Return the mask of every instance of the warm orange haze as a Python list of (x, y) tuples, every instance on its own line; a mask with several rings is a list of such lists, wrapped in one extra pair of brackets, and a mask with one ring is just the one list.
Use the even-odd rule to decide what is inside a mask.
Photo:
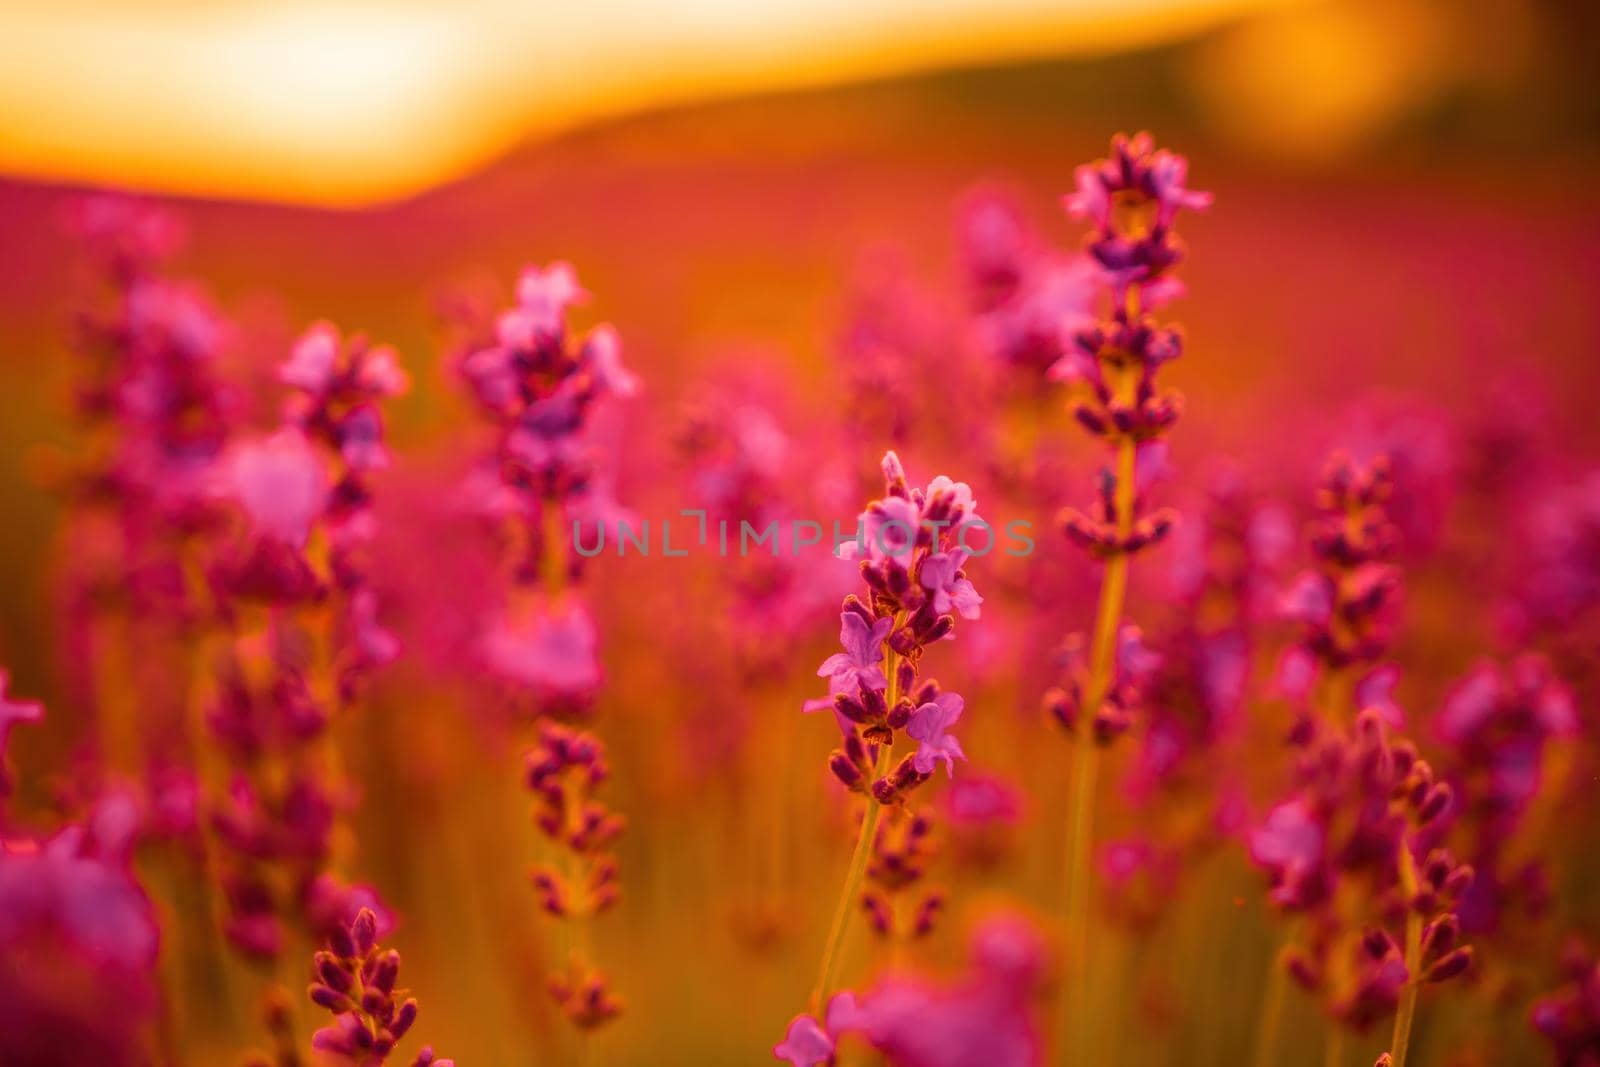
[[(944, 68), (1111, 53), (1166, 44), (1255, 14), (1308, 8), (1301, 0), (1012, 0), (983, 4), (954, 0), (917, 3), (774, 2), (755, 5), (714, 0), (665, 7), (642, 0), (614, 0), (572, 7), (487, 0), (451, 4), (334, 2), (125, 3), (75, 0), (59, 5), (14, 5), (0, 16), (0, 103), (7, 117), (0, 138), (0, 169), (52, 179), (132, 182), (156, 190), (334, 204), (356, 204), (395, 199), (466, 174), (519, 142), (603, 118), (731, 95), (830, 85)], [(1372, 28), (1338, 26), (1330, 56), (1313, 68), (1319, 81), (1314, 116), (1339, 126), (1380, 105), (1372, 95), (1404, 90), (1394, 54), (1373, 56), (1373, 74), (1349, 64), (1356, 52), (1406, 50), (1407, 20), (1378, 12)], [(1248, 78), (1262, 63), (1249, 34), (1223, 58), (1219, 81)], [(1325, 15), (1305, 15), (1313, 34)], [(1302, 39), (1314, 56), (1330, 50)]]
[(1600, 1064), (1600, 478), (1597, 148), (1591, 5), (1563, 0), (848, 4), (197, 3), (64, 1), (0, 12), (0, 1067), (443, 1067), (705, 1065), (944, 1067), (1466, 1067)]

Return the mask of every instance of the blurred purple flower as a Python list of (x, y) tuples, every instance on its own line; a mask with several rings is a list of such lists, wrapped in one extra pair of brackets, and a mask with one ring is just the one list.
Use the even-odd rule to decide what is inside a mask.
[(263, 440), (238, 445), (225, 462), (222, 487), (225, 494), (238, 501), (258, 532), (299, 549), (305, 545), (312, 525), (321, 514), (328, 498), (328, 478), (322, 461), (300, 430), (287, 428)]

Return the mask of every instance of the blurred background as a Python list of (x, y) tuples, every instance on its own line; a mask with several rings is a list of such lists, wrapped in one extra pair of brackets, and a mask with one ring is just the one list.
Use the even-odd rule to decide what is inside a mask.
[[(749, 363), (782, 368), (800, 412), (827, 412), (837, 396), (840, 343), (863, 292), (889, 271), (933, 306), (962, 306), (956, 206), (976, 186), (1004, 189), (1052, 245), (1075, 246), (1081, 231), (1057, 207), (1077, 163), (1102, 155), (1111, 132), (1144, 129), (1191, 158), (1192, 185), (1216, 192), (1216, 208), (1185, 223), (1191, 296), (1178, 307), (1192, 346), (1171, 377), (1190, 398), (1177, 457), (1273, 455), (1289, 486), (1307, 486), (1351, 406), (1371, 399), (1531, 430), (1576, 468), (1600, 452), (1600, 310), (1594, 268), (1600, 257), (1600, 92), (1589, 51), (1600, 36), (1600, 7), (1582, 0), (971, 0), (533, 4), (60, 0), (0, 7), (0, 664), (62, 714), (12, 746), (17, 766), (44, 765), (70, 745), (72, 704), (52, 600), (62, 508), (51, 477), (72, 449), (70, 322), (83, 267), (62, 223), (67, 205), (89, 188), (121, 187), (167, 200), (189, 224), (181, 271), (199, 276), (239, 327), (236, 374), (260, 384), (304, 324), (323, 317), (397, 345), (417, 385), (394, 409), (398, 467), (446, 472), (467, 402), (442, 356), (441, 307), (462, 294), (505, 293), (522, 263), (569, 259), (596, 300), (584, 316), (615, 324), (646, 391), (619, 429), (618, 497), (644, 515), (673, 514), (683, 494), (657, 479), (685, 409), (709, 371)], [(735, 949), (697, 953), (694, 931), (670, 919), (716, 872), (682, 870), (683, 857), (716, 857), (717, 831), (670, 804), (623, 851), (631, 892), (601, 955), (691, 961), (616, 966), (633, 1007), (608, 1042), (620, 1063), (750, 1062), (776, 1039), (799, 994), (781, 968), (708, 1002)], [(502, 990), (487, 1008), (471, 975), (495, 950), (495, 923), (527, 894), (514, 873), (501, 891), (433, 872), (473, 862), (484, 840), (449, 840), (456, 854), (435, 855), (409, 831), (368, 816), (365, 866), (422, 928), (399, 938), (444, 1020), (431, 1034), (467, 1063), (501, 1064), (520, 1033), (518, 997)], [(650, 764), (661, 722), (687, 701), (658, 664), (632, 671), (610, 659), (657, 647), (651, 621), (613, 609), (658, 579), (637, 563), (598, 570), (597, 611), (612, 672), (598, 721), (619, 741), (618, 805), (626, 811), (688, 787)], [(402, 754), (370, 780), (366, 810), (424, 801), (421, 827), (437, 826), (473, 756), (442, 767)], [(402, 670), (375, 698), (395, 729), (441, 733), (438, 697)], [(1440, 672), (1459, 669), (1492, 640), (1488, 621), (1469, 619), (1426, 645)], [(1223, 1063), (1227, 1020), (1165, 1033)], [(933, 434), (908, 456), (923, 480), (963, 442)], [(1043, 679), (1006, 681), (997, 700), (1032, 709)], [(1270, 949), (1259, 923), (1236, 967), (1255, 976)], [(806, 665), (772, 701), (786, 711), (811, 694)], [(819, 774), (828, 728), (808, 721), (805, 766)], [(384, 506), (398, 517), (432, 502), (398, 486)], [(1424, 612), (1448, 617), (1465, 595), (1440, 588)], [(819, 930), (795, 937), (797, 970), (808, 970)], [(518, 810), (514, 769), (499, 800)], [(839, 843), (810, 826), (808, 849)], [(652, 866), (680, 842), (679, 866)], [(1083, 566), (1053, 543), (1063, 569)], [(1041, 521), (1060, 501), (1035, 501)]]
[[(1027, 205), (1052, 241), (1076, 240), (1053, 200), (1113, 130), (1147, 128), (1195, 158), (1194, 170), (1231, 205), (1224, 216), (1195, 220), (1195, 323), (1211, 340), (1205, 378), (1267, 389), (1337, 390), (1357, 383), (1307, 355), (1333, 346), (1366, 383), (1472, 390), (1479, 375), (1555, 374), (1577, 434), (1594, 432), (1581, 410), (1594, 385), (1593, 207), (1600, 101), (1588, 56), (1600, 14), (1583, 0), (1104, 0), (887, 3), (648, 4), (609, 0), (576, 10), (484, 0), (454, 4), (62, 1), (0, 4), (0, 344), (5, 485), (20, 485), (26, 443), (52, 437), (66, 370), (58, 353), (73, 265), (58, 206), (87, 186), (106, 185), (178, 196), (193, 228), (189, 263), (225, 305), (294, 330), (318, 315), (382, 333), (417, 367), (433, 359), (436, 294), (554, 256), (576, 261), (645, 368), (690, 365), (707, 337), (769, 341), (795, 362), (818, 364), (833, 335), (846, 278), (888, 245), (929, 285), (954, 280), (954, 201), (976, 183), (997, 178)], [(0, 576), (10, 589), (0, 648), (38, 650), (27, 620), (48, 504), (9, 493)], [(1457, 357), (1493, 349), (1497, 357), (1464, 375)], [(652, 375), (658, 396), (674, 397), (678, 375)]]

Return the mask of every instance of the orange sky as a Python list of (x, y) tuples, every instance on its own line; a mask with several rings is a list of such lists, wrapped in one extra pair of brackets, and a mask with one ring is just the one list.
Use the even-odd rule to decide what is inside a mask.
[(40, 178), (126, 183), (154, 190), (339, 205), (393, 200), (470, 171), (525, 137), (628, 111), (738, 92), (814, 85), (965, 63), (1100, 52), (1181, 37), (1251, 11), (1295, 5), (1299, 0), (807, 0), (688, 0), (668, 7), (654, 0), (590, 0), (582, 5), (486, 0), (447, 3), (305, 2), (63, 0), (47, 5), (5, 5), (0, 16), (0, 173)]

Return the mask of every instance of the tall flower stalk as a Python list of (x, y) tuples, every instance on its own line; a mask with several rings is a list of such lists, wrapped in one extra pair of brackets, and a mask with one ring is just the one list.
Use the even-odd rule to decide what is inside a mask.
[[(1394, 1012), (1391, 1046), (1382, 1063), (1405, 1064), (1421, 985), (1455, 978), (1472, 964), (1472, 948), (1459, 945), (1461, 926), (1455, 907), (1473, 881), (1473, 869), (1438, 846), (1456, 795), (1410, 740), (1398, 735), (1405, 718), (1392, 697), (1399, 671), (1381, 660), (1390, 645), (1399, 576), (1388, 560), (1397, 539), (1387, 508), (1393, 490), (1388, 462), (1380, 458), (1365, 467), (1336, 454), (1324, 470), (1310, 539), (1316, 566), (1298, 577), (1282, 600), (1285, 613), (1303, 626), (1302, 638), (1281, 664), (1279, 686), (1303, 705), (1289, 739), (1297, 750), (1294, 795), (1274, 806), (1249, 840), (1252, 859), (1270, 874), (1272, 903), (1297, 916), (1295, 941), (1284, 948), (1275, 966), (1322, 999), (1331, 1019), (1324, 1056), (1329, 1063), (1343, 1059), (1346, 1031), (1363, 1032)], [(1257, 1045), (1257, 1063), (1274, 1062), (1276, 1034), (1265, 1023)], [(1280, 975), (1269, 986), (1269, 1000), (1282, 998)]]
[[(239, 443), (222, 460), (218, 483), (248, 519), (241, 538), (208, 569), (218, 630), (203, 660), (214, 673), (209, 698), (201, 703), (208, 739), (201, 794), (206, 830), (215, 840), (224, 910), (223, 933), (242, 955), (275, 976), (277, 986), (289, 986), (298, 943), (319, 941), (377, 899), (372, 890), (340, 881), (339, 822), (352, 797), (335, 732), (340, 719), (357, 705), (367, 676), (399, 654), (398, 641), (378, 622), (378, 595), (371, 576), (371, 544), (377, 529), (370, 478), (390, 464), (380, 403), (405, 391), (409, 384), (393, 350), (319, 322), (302, 335), (277, 373), (290, 389), (279, 430), (265, 439)], [(292, 1002), (280, 992), (270, 1016), (277, 1041), (294, 1043)]]
[[(607, 492), (588, 438), (591, 413), (602, 400), (632, 396), (638, 383), (620, 362), (620, 342), (610, 325), (598, 325), (579, 341), (567, 322), (568, 308), (587, 299), (570, 264), (556, 262), (545, 268), (527, 267), (518, 280), (515, 305), (495, 318), (492, 342), (470, 348), (459, 367), (496, 431), (496, 448), (482, 483), (484, 505), (502, 537), (508, 578), (503, 611), (486, 636), (484, 651), (490, 669), (531, 697), (538, 716), (582, 714), (590, 705), (601, 682), (594, 627), (577, 582), (584, 553), (568, 552), (581, 543), (603, 545), (606, 525), (620, 513)], [(623, 821), (592, 795), (606, 777), (604, 750), (597, 738), (545, 722), (526, 758), (526, 785), (537, 797), (535, 823), (559, 854), (554, 863), (535, 868), (531, 878), (542, 909), (563, 924), (567, 956), (546, 983), (550, 994), (578, 1031), (580, 1057), (591, 1055), (589, 1034), (622, 1010), (587, 945), (589, 921), (616, 902), (618, 866), (608, 847), (622, 831)], [(599, 527), (592, 538), (583, 538), (584, 528)]]
[[(954, 759), (965, 759), (960, 743), (949, 732), (964, 711), (964, 699), (919, 673), (925, 649), (953, 633), (956, 614), (977, 619), (982, 600), (963, 570), (971, 546), (983, 549), (992, 534), (977, 516), (970, 488), (940, 475), (924, 490), (911, 488), (899, 459), (892, 451), (884, 456), (885, 497), (871, 502), (859, 518), (856, 538), (837, 547), (841, 558), (858, 559), (866, 596), (847, 595), (840, 618), (842, 651), (829, 657), (816, 672), (829, 680), (829, 698), (807, 702), (805, 711), (832, 709), (843, 741), (830, 755), (829, 768), (846, 787), (866, 799), (859, 832), (830, 926), (810, 1001), (812, 1015), (819, 1013), (835, 989), (842, 945), (858, 904), (885, 808), (902, 808), (913, 791), (930, 777), (940, 760), (952, 772)], [(918, 744), (916, 750), (894, 760), (897, 730)]]
[[(1087, 660), (1052, 701), (1053, 710), (1074, 735), (1068, 815), (1067, 930), (1070, 998), (1083, 993), (1088, 942), (1090, 865), (1100, 750), (1129, 726), (1131, 686), (1123, 686), (1118, 658), (1131, 555), (1163, 538), (1175, 520), (1171, 510), (1145, 511), (1144, 490), (1162, 455), (1162, 439), (1180, 414), (1181, 398), (1157, 386), (1157, 371), (1183, 352), (1180, 331), (1159, 325), (1149, 314), (1184, 290), (1172, 273), (1184, 251), (1172, 225), (1180, 208), (1203, 209), (1211, 196), (1186, 189), (1187, 160), (1156, 146), (1148, 134), (1114, 137), (1109, 157), (1076, 169), (1077, 190), (1063, 199), (1069, 213), (1092, 224), (1086, 248), (1103, 273), (1111, 294), (1109, 318), (1081, 324), (1048, 375), (1072, 387), (1071, 411), (1077, 421), (1111, 451), (1111, 463), (1100, 475), (1099, 500), (1087, 514), (1069, 508), (1061, 518), (1067, 537), (1103, 562), (1104, 571)], [(1072, 1045), (1082, 1053), (1082, 1020), (1072, 1027)]]

